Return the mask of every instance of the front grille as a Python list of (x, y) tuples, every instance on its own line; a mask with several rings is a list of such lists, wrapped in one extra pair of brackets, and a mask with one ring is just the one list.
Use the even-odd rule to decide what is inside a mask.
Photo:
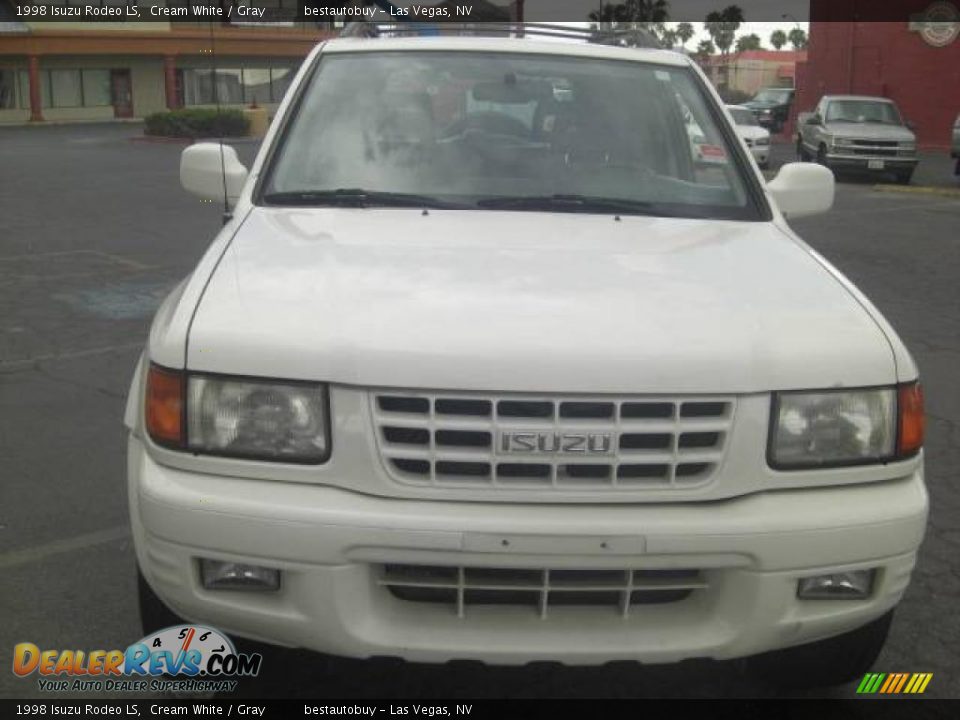
[(872, 147), (878, 147), (897, 148), (900, 142), (896, 141), (871, 140), (853, 140), (853, 146)]
[(895, 142), (893, 147), (853, 147), (852, 150), (853, 154), (865, 156), (895, 156), (899, 153)]
[(532, 569), (388, 564), (378, 568), (377, 582), (396, 598), (407, 602), (440, 604), (448, 606), (461, 618), (466, 616), (468, 609), (490, 605), (528, 607), (544, 619), (557, 607), (570, 606), (606, 608), (627, 618), (636, 606), (679, 602), (707, 586), (703, 574), (697, 569), (635, 569), (593, 570), (536, 568)]
[(390, 475), (405, 484), (459, 488), (487, 487), (553, 490), (635, 490), (697, 487), (707, 483), (722, 460), (733, 419), (735, 401), (729, 397), (637, 397), (619, 398), (459, 395), (391, 392), (373, 394), (372, 408), (379, 452)]

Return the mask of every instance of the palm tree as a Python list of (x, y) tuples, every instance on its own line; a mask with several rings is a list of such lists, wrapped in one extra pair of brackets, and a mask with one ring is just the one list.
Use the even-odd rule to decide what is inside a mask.
[(692, 24), (688, 22), (679, 22), (675, 28), (676, 35), (680, 42), (682, 47), (685, 49), (685, 43), (691, 39), (695, 33)]
[(704, 25), (706, 30), (721, 53), (726, 55), (733, 43), (736, 32), (744, 20), (742, 9), (735, 5), (731, 5), (718, 12), (716, 11), (710, 13), (706, 16)]
[(589, 13), (588, 18), (595, 23), (594, 29), (607, 30), (619, 30), (642, 29), (648, 30), (658, 37), (662, 37), (669, 14), (668, 10), (669, 0), (625, 0), (618, 4), (601, 4), (599, 11), (593, 11)]
[(736, 42), (736, 52), (742, 52), (748, 50), (757, 50), (762, 49), (762, 43), (761, 38), (757, 35), (752, 33), (750, 34), (739, 37)]
[(695, 53), (701, 61), (705, 61), (710, 56), (716, 53), (716, 48), (713, 42), (707, 38), (699, 42)]
[(704, 26), (722, 55), (721, 78), (719, 85), (724, 88), (728, 83), (728, 76), (729, 68), (728, 64), (730, 48), (733, 44), (736, 32), (744, 20), (743, 10), (738, 6), (730, 5), (720, 11), (713, 11), (706, 16)]
[(801, 27), (796, 27), (790, 31), (788, 37), (789, 41), (793, 46), (795, 50), (806, 49), (808, 42), (808, 38), (806, 33)]
[(785, 32), (780, 29), (776, 29), (771, 34), (769, 40), (771, 45), (778, 51), (788, 42), (788, 38)]

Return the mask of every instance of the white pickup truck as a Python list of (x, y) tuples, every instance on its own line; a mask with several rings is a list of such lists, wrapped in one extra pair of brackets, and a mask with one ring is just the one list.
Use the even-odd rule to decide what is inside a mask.
[[(858, 289), (792, 231), (786, 219), (829, 210), (834, 176), (817, 164), (789, 163), (765, 183), (716, 93), (694, 63), (680, 53), (578, 42), (548, 42), (528, 37), (346, 38), (323, 43), (303, 63), (249, 172), (231, 149), (201, 142), (183, 151), (183, 186), (206, 199), (229, 198), (233, 214), (192, 273), (157, 311), (127, 404), (129, 501), (145, 631), (185, 618), (240, 636), (347, 657), (392, 656), (427, 662), (469, 659), (506, 665), (548, 660), (572, 664), (747, 657), (752, 668), (776, 681), (821, 684), (848, 681), (873, 663), (911, 575), (928, 516), (922, 457), (923, 414), (917, 367), (893, 329)], [(702, 133), (700, 158), (687, 135), (687, 113)]]

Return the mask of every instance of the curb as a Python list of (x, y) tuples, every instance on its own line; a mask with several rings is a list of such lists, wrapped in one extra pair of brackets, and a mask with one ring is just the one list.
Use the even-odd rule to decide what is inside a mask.
[[(191, 144), (205, 142), (220, 143), (220, 138), (196, 138), (142, 135), (137, 135), (126, 138), (132, 142), (138, 142), (168, 144)], [(261, 142), (263, 138), (241, 137), (234, 138), (223, 138), (224, 145), (251, 144), (256, 144)]]
[(955, 188), (931, 186), (906, 186), (882, 184), (877, 184), (872, 187), (875, 191), (907, 194), (924, 195), (930, 195), (955, 198), (960, 199), (960, 187)]
[(161, 136), (152, 136), (143, 135), (139, 136), (131, 136), (127, 139), (132, 142), (154, 143), (163, 144), (193, 144), (194, 139), (190, 138), (181, 138)]

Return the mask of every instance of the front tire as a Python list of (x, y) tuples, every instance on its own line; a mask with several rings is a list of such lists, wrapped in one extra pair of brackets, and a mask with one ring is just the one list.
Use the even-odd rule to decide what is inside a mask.
[(826, 155), (827, 151), (825, 144), (820, 144), (817, 149), (816, 162), (821, 165), (825, 167), (829, 167)]
[(809, 153), (806, 151), (800, 138), (798, 138), (797, 143), (796, 150), (798, 159), (802, 162), (810, 162), (811, 158)]
[(747, 667), (749, 672), (771, 686), (783, 689), (813, 688), (844, 684), (861, 678), (871, 667), (880, 653), (888, 634), (894, 612), (890, 612), (866, 625), (844, 634), (816, 642), (766, 653), (748, 658)]
[(909, 185), (911, 182), (913, 174), (913, 169), (909, 169), (911, 170), (899, 171), (896, 173), (895, 178), (897, 183), (903, 185)]

